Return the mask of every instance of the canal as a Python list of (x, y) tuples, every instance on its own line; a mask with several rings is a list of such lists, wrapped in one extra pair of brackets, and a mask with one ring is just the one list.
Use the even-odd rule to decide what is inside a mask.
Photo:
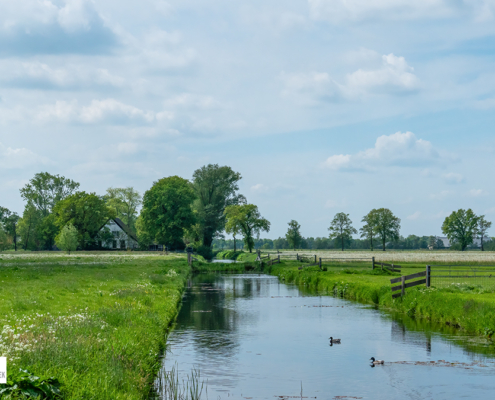
[[(175, 364), (183, 377), (194, 368), (199, 370), (208, 390), (203, 392), (204, 399), (285, 399), (298, 397), (324, 399), (492, 399), (495, 392), (495, 360), (492, 347), (477, 338), (460, 335), (453, 330), (443, 329), (413, 320), (401, 315), (392, 315), (362, 304), (302, 290), (296, 286), (282, 283), (275, 276), (261, 275), (200, 274), (192, 278), (185, 293), (175, 329), (169, 336), (167, 353), (162, 366), (168, 372)], [(371, 356), (385, 360), (385, 364), (372, 367), (369, 360)], [(329, 336), (341, 339), (342, 344), (329, 345)]]

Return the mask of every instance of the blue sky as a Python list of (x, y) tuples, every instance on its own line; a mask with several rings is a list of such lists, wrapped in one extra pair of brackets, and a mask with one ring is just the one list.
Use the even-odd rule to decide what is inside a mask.
[(190, 179), (194, 170), (207, 163), (229, 165), (242, 174), (241, 191), (272, 223), (271, 238), (283, 235), (291, 218), (299, 221), (304, 236), (324, 236), (335, 212), (348, 212), (358, 229), (362, 218), (371, 208), (388, 207), (402, 220), (402, 234), (440, 235), (443, 218), (455, 209), (468, 207), (495, 220), (491, 174), (495, 152), (495, 0), (300, 0), (235, 2), (224, 0), (143, 0), (139, 2), (120, 0), (0, 0), (0, 204), (21, 213), (24, 207), (18, 191), (36, 172), (46, 171), (79, 181), (83, 190), (103, 194), (108, 187), (133, 186), (143, 193), (160, 177), (178, 175)]

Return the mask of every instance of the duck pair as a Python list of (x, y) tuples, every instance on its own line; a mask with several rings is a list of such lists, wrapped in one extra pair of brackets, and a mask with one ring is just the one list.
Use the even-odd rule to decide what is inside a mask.
[(380, 364), (384, 364), (384, 360), (377, 360), (373, 357), (370, 358), (371, 363), (375, 365)]

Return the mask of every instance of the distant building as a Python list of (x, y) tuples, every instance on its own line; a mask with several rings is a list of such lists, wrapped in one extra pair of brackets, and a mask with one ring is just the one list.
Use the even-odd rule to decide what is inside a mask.
[(113, 236), (113, 238), (104, 242), (100, 242), (101, 247), (109, 249), (136, 249), (138, 246), (138, 239), (135, 233), (124, 223), (118, 218), (113, 218), (115, 219), (110, 219), (107, 223), (102, 229), (107, 228), (109, 229)]

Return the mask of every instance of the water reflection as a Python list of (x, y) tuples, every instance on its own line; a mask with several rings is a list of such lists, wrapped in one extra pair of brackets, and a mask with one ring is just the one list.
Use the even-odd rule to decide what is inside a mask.
[[(370, 398), (392, 399), (405, 398), (417, 399), (490, 398), (495, 388), (492, 377), (495, 372), (493, 347), (472, 337), (460, 336), (451, 328), (440, 327), (400, 315), (386, 314), (368, 306), (318, 294), (279, 282), (277, 278), (264, 275), (200, 275), (194, 276), (188, 285), (175, 329), (170, 336), (168, 353), (164, 365), (166, 369), (177, 362), (182, 373), (188, 373), (193, 366), (199, 368), (203, 378), (208, 380), (208, 395), (209, 399), (238, 398), (271, 399), (275, 396), (300, 396), (301, 384), (305, 395), (329, 400), (339, 396)], [(385, 364), (369, 369), (370, 356), (386, 360)], [(328, 336), (342, 338), (342, 345), (329, 346)], [(474, 360), (482, 360), (487, 366), (472, 364)], [(464, 364), (450, 364), (456, 361)]]

